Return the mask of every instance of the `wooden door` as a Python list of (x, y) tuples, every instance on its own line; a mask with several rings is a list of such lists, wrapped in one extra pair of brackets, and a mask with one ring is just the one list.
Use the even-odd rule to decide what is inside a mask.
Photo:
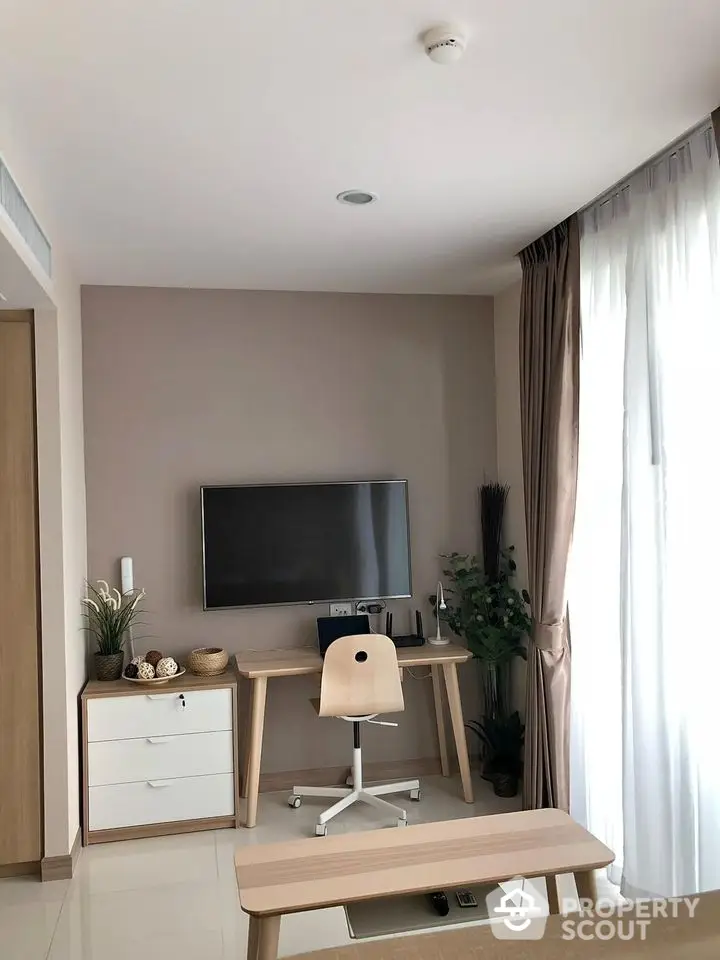
[(0, 311), (0, 876), (6, 866), (36, 863), (42, 856), (41, 688), (38, 603), (38, 557), (34, 372), (32, 312)]

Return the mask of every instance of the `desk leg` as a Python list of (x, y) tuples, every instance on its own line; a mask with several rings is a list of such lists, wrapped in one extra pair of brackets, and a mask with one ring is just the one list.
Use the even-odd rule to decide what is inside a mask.
[(252, 698), (250, 722), (251, 729), (246, 774), (246, 786), (243, 791), (247, 796), (246, 821), (244, 825), (248, 828), (254, 827), (256, 823), (264, 722), (267, 684), (267, 677), (257, 677), (252, 680)]
[(243, 769), (241, 798), (246, 799), (248, 795), (248, 790), (250, 767), (251, 741), (251, 731), (252, 705), (254, 686), (254, 680), (248, 680), (250, 697), (250, 707), (245, 718), (244, 732), (243, 757)]
[(465, 803), (473, 803), (474, 799), (465, 731), (456, 666), (455, 662), (443, 664), (443, 671), (448, 698), (449, 707), (459, 765)]
[(450, 775), (444, 717), (444, 709), (442, 691), (441, 671), (439, 665), (433, 664), (431, 668), (434, 702), (440, 754), (442, 777), (449, 777)]
[(277, 960), (281, 916), (262, 917), (250, 916), (249, 921), (247, 960)]

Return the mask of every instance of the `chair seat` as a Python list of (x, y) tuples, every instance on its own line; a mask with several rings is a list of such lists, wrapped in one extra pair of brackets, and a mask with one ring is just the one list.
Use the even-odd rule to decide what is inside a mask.
[[(377, 716), (377, 714), (366, 714), (354, 717), (347, 717), (338, 715), (337, 719), (344, 719), (351, 722), (356, 721), (360, 722), (368, 720)], [(310, 698), (309, 701), (319, 716), (320, 709), (320, 698)]]

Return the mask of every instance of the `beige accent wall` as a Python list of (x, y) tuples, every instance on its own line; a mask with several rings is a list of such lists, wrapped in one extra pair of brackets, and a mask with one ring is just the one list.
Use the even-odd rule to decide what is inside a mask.
[[(497, 432), (497, 467), (499, 480), (510, 485), (504, 533), (506, 544), (514, 544), (516, 552), (518, 586), (527, 588), (527, 558), (523, 484), (521, 426), (520, 413), (519, 344), (520, 282), (518, 282), (494, 298), (494, 334)], [(514, 675), (514, 691), (517, 708), (522, 709), (524, 705), (525, 675), (525, 663), (518, 661)]]
[[(202, 612), (199, 495), (200, 484), (399, 477), (409, 479), (415, 599), (431, 624), (425, 597), (435, 587), (441, 551), (476, 548), (476, 486), (497, 473), (492, 299), (483, 298), (174, 290), (89, 287), (82, 297), (89, 567), (91, 576), (119, 580), (118, 559), (125, 554), (134, 557), (136, 582), (147, 589), (149, 645), (180, 656), (196, 646), (218, 643), (233, 651), (314, 643), (316, 616), (327, 614), (327, 605)], [(263, 769), (268, 772), (344, 764), (349, 756), (348, 730), (342, 722), (317, 719), (308, 701), (317, 681), (307, 678), (271, 682)], [(421, 669), (405, 683), (407, 708), (398, 729), (371, 727), (366, 736), (367, 761), (434, 756), (437, 751), (432, 723), (430, 684)], [(468, 714), (475, 714), (477, 683), (473, 665), (463, 669)], [(412, 603), (394, 602), (397, 628), (409, 629)]]

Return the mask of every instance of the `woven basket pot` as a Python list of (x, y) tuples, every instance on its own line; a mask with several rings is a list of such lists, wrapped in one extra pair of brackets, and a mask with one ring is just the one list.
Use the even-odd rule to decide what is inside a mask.
[(122, 673), (124, 661), (124, 652), (120, 652), (115, 654), (108, 654), (106, 655), (95, 653), (96, 676), (99, 681), (112, 681), (120, 679)]
[(196, 649), (191, 652), (187, 660), (187, 667), (192, 673), (202, 676), (213, 676), (221, 674), (225, 671), (230, 657), (225, 649), (210, 647)]

